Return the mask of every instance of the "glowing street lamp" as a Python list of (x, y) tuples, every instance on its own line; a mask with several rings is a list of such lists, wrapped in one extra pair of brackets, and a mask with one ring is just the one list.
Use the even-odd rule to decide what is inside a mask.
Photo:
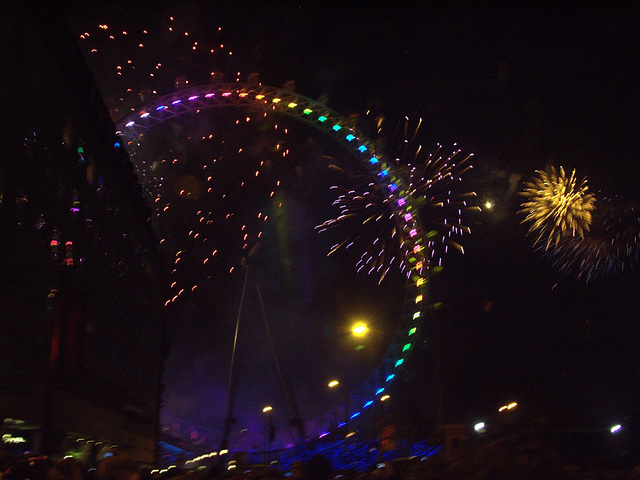
[(380, 408), (380, 415), (384, 418), (388, 416), (388, 412), (390, 407), (390, 395), (386, 394), (384, 394), (379, 398), (380, 404), (379, 402)]
[[(344, 420), (345, 430), (349, 431), (348, 430), (349, 410), (349, 392), (346, 386), (342, 384), (342, 388), (344, 396)], [(328, 387), (333, 389), (337, 387), (341, 386), (340, 380), (334, 379), (327, 383)]]
[(368, 331), (368, 326), (363, 322), (359, 322), (355, 324), (354, 324), (352, 328), (352, 334), (357, 337), (361, 337), (365, 335)]
[(265, 421), (265, 431), (264, 446), (265, 452), (270, 450), (270, 444), (272, 440), (272, 437), (275, 431), (272, 420), (272, 414), (273, 408), (270, 406), (265, 406), (262, 410), (263, 413), (267, 414)]

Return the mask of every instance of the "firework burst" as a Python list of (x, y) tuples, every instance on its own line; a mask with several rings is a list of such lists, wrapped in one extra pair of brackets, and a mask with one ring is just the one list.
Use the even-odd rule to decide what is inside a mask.
[[(459, 148), (446, 155), (440, 145), (428, 153), (417, 140), (422, 121), (410, 128), (410, 120), (406, 116), (398, 125), (395, 132), (401, 132), (401, 140), (391, 140), (390, 145), (396, 145), (393, 161), (396, 173), (406, 181), (415, 204), (420, 210), (420, 220), (426, 233), (429, 263), (428, 268), (440, 267), (443, 255), (452, 247), (463, 253), (463, 246), (455, 240), (459, 237), (470, 232), (470, 228), (462, 222), (463, 213), (472, 210), (479, 210), (478, 206), (471, 204), (469, 200), (476, 197), (474, 192), (459, 193), (463, 176), (472, 169), (470, 162), (472, 155), (464, 156)], [(340, 210), (340, 215), (327, 221), (315, 228), (321, 231), (331, 228), (340, 228), (344, 232), (343, 239), (330, 250), (329, 256), (339, 250), (357, 245), (363, 252), (357, 262), (357, 271), (365, 271), (369, 274), (377, 274), (380, 283), (392, 268), (408, 273), (404, 261), (406, 244), (398, 233), (397, 224), (387, 197), (378, 185), (365, 179), (371, 178), (365, 174), (349, 173), (335, 165), (331, 166), (341, 172), (343, 181), (351, 180), (352, 186), (347, 188), (334, 186), (341, 193), (334, 203)], [(383, 132), (384, 119), (379, 116), (376, 121), (378, 135)], [(380, 143), (389, 143), (381, 138)]]
[(586, 178), (578, 183), (574, 170), (568, 177), (563, 167), (551, 167), (550, 172), (537, 171), (538, 177), (531, 182), (524, 182), (525, 189), (519, 194), (527, 199), (522, 205), (522, 210), (518, 213), (525, 213), (526, 217), (522, 223), (530, 223), (529, 234), (538, 233), (533, 245), (541, 245), (546, 238), (545, 251), (552, 245), (557, 246), (564, 239), (579, 237), (584, 239), (584, 234), (589, 231), (592, 220), (592, 213), (595, 209), (595, 196), (589, 193)]
[[(404, 269), (403, 244), (398, 233), (389, 201), (380, 187), (373, 182), (369, 182), (350, 189), (335, 186), (331, 188), (342, 192), (332, 204), (340, 209), (340, 215), (325, 221), (315, 229), (321, 232), (331, 228), (341, 228), (343, 232), (343, 240), (332, 247), (328, 255), (332, 254), (341, 249), (347, 249), (360, 244), (367, 245), (356, 264), (358, 271), (366, 269), (369, 274), (377, 273), (381, 282), (393, 266), (397, 265), (400, 270)], [(354, 179), (356, 178), (333, 164), (332, 169), (340, 171)]]
[(548, 251), (547, 255), (552, 261), (554, 266), (568, 276), (573, 276), (578, 280), (587, 283), (609, 276), (621, 273), (635, 268), (640, 260), (640, 220), (637, 203), (626, 202), (621, 199), (611, 199), (605, 198), (601, 202), (593, 220), (590, 233), (583, 238), (573, 237), (562, 239), (554, 249)]

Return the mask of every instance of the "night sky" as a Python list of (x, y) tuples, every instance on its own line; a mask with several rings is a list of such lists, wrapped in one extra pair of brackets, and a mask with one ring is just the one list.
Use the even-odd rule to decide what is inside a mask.
[[(162, 25), (170, 15), (194, 37), (209, 38), (220, 25), (220, 38), (234, 54), (215, 58), (215, 66), (231, 81), (257, 71), (263, 84), (277, 86), (294, 79), (298, 93), (313, 98), (326, 96), (330, 107), (346, 116), (374, 111), (383, 113), (390, 123), (407, 116), (413, 121), (423, 118), (421, 142), (428, 148), (440, 143), (447, 149), (455, 143), (466, 153), (475, 153), (468, 188), (477, 192), (479, 205), (490, 199), (496, 207), (468, 217), (473, 234), (462, 239), (466, 254), (451, 253), (444, 260), (444, 271), (432, 280), (431, 301), (442, 303), (425, 329), (423, 346), (415, 352), (407, 377), (398, 383), (395, 404), (415, 414), (426, 426), (437, 421), (464, 422), (490, 417), (504, 403), (517, 400), (525, 414), (590, 425), (603, 425), (637, 415), (639, 326), (637, 270), (585, 284), (565, 275), (532, 247), (520, 210), (522, 182), (531, 179), (537, 169), (561, 165), (587, 179), (591, 191), (601, 196), (619, 196), (630, 203), (637, 200), (640, 48), (638, 3), (627, 2), (611, 7), (557, 6), (499, 8), (475, 2), (452, 2), (416, 7), (413, 2), (393, 2), (374, 7), (364, 2), (237, 2), (107, 2), (90, 8), (70, 2), (65, 11), (77, 35), (99, 23), (130, 30)], [(179, 313), (175, 318), (172, 356), (167, 365), (166, 409), (197, 424), (221, 428), (227, 371), (223, 358), (228, 352), (237, 299), (229, 292), (223, 322), (208, 322), (203, 314)], [(308, 370), (329, 374), (319, 353), (301, 363), (299, 353), (315, 343), (309, 332), (338, 331), (347, 301), (334, 303), (331, 322), (326, 320), (326, 306), (316, 299), (306, 306), (318, 317), (311, 330), (297, 326), (296, 338), (283, 337), (297, 345), (297, 354), (283, 353), (295, 386), (301, 393), (302, 417), (316, 415), (336, 400), (326, 395), (318, 396), (308, 384)], [(324, 295), (338, 276), (355, 280), (344, 283), (383, 300), (363, 314), (378, 317), (383, 342), (393, 330), (393, 320), (387, 318), (398, 309), (402, 277), (390, 276), (378, 292), (375, 282), (346, 272), (351, 258), (323, 262), (314, 256), (318, 269), (313, 281)], [(175, 58), (175, 72), (190, 71), (193, 85), (211, 65), (190, 65), (190, 56)], [(108, 104), (114, 99), (100, 70), (100, 60), (87, 57)], [(261, 421), (255, 407), (264, 400), (255, 398), (242, 414), (247, 425)], [(442, 393), (444, 413), (436, 420), (437, 391)], [(333, 179), (319, 174), (316, 189)], [(260, 392), (272, 392), (274, 385), (259, 385)], [(248, 386), (243, 398), (259, 394)], [(234, 285), (237, 292), (243, 278), (236, 277)]]

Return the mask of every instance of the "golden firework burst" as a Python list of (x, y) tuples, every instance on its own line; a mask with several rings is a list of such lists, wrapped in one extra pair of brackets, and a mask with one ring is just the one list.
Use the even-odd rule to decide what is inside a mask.
[(589, 192), (586, 177), (578, 183), (574, 170), (570, 176), (566, 175), (563, 167), (551, 167), (550, 172), (542, 171), (537, 171), (538, 176), (533, 181), (524, 183), (525, 189), (519, 194), (526, 198), (519, 213), (525, 213), (526, 217), (522, 223), (530, 222), (529, 233), (538, 233), (533, 245), (541, 243), (546, 238), (545, 251), (553, 244), (557, 246), (562, 239), (572, 237), (584, 237), (584, 233), (589, 231), (592, 220), (592, 213), (595, 209), (595, 196)]

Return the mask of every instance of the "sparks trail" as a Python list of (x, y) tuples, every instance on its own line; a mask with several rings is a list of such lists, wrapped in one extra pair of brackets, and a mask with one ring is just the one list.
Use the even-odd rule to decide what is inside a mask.
[[(96, 81), (115, 121), (139, 106), (164, 93), (193, 85), (224, 81), (225, 72), (232, 71), (233, 52), (227, 42), (221, 26), (193, 29), (186, 26), (177, 17), (167, 16), (146, 25), (117, 28), (107, 22), (83, 29), (79, 36), (80, 42), (92, 71), (96, 72)], [(241, 72), (235, 72), (238, 77)]]
[[(393, 151), (394, 169), (409, 185), (409, 193), (419, 210), (419, 217), (426, 232), (429, 263), (428, 268), (441, 267), (442, 257), (451, 246), (464, 254), (463, 247), (454, 239), (470, 232), (470, 228), (462, 222), (463, 213), (480, 209), (469, 201), (477, 195), (473, 192), (459, 192), (464, 177), (472, 168), (470, 161), (472, 155), (464, 156), (459, 148), (446, 155), (439, 144), (433, 151), (426, 152), (418, 141), (422, 119), (412, 128), (408, 117), (399, 122), (389, 141), (385, 135), (385, 117), (379, 116), (374, 119), (376, 131), (380, 136), (376, 142)], [(408, 275), (405, 259), (411, 252), (407, 251), (406, 243), (398, 231), (389, 200), (377, 183), (368, 180), (367, 174), (349, 171), (334, 163), (330, 168), (342, 174), (341, 181), (348, 186), (331, 187), (341, 193), (333, 203), (339, 210), (339, 215), (324, 222), (315, 228), (319, 231), (330, 229), (339, 229), (344, 232), (344, 239), (332, 247), (328, 255), (357, 245), (363, 252), (355, 264), (359, 272), (365, 270), (369, 274), (376, 274), (381, 283), (392, 268), (396, 267)]]
[(160, 247), (173, 262), (167, 307), (210, 281), (220, 281), (220, 277), (233, 273), (242, 257), (261, 239), (270, 219), (286, 204), (286, 195), (282, 197), (283, 188), (288, 192), (295, 192), (295, 176), (290, 172), (296, 160), (289, 159), (292, 148), (304, 141), (306, 129), (294, 139), (289, 134), (288, 122), (254, 113), (217, 111), (215, 117), (199, 115), (165, 123), (136, 143), (136, 147), (132, 150), (132, 159), (145, 167), (140, 170), (147, 195), (154, 208), (154, 225), (160, 240)]

